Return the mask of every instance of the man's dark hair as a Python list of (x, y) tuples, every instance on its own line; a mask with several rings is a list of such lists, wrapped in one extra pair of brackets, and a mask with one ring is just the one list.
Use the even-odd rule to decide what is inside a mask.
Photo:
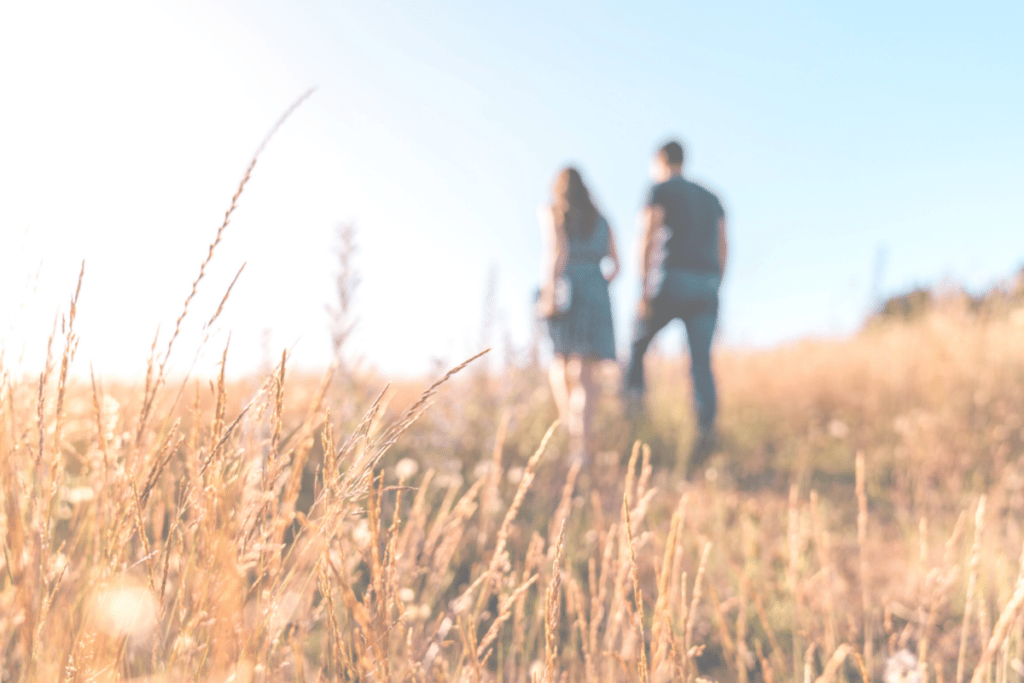
[(678, 142), (673, 140), (662, 146), (659, 152), (667, 164), (674, 166), (683, 164), (684, 158), (684, 152), (682, 146)]

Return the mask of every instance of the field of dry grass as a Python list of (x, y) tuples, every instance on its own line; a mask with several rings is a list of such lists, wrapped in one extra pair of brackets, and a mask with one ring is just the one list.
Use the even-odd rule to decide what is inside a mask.
[(647, 416), (636, 426), (623, 421), (611, 368), (597, 412), (598, 455), (589, 467), (569, 466), (542, 369), (528, 360), (507, 362), (499, 373), (470, 362), (424, 387), (386, 386), (377, 377), (306, 377), (290, 372), (286, 353), (268, 376), (233, 382), (220, 377), (192, 380), (170, 377), (168, 359), (202, 277), (256, 162), (252, 160), (167, 342), (155, 345), (139, 385), (111, 385), (74, 373), (76, 292), (38, 376), (18, 377), (0, 363), (0, 681), (13, 681), (543, 681), (846, 681), (1006, 683), (1024, 678), (1024, 343), (1023, 309), (981, 313), (952, 305), (905, 322), (879, 323), (845, 341), (809, 341), (766, 351), (722, 351), (716, 360), (722, 398), (720, 446), (696, 482), (680, 478), (692, 431), (687, 369), (675, 359), (656, 359)]
[(716, 360), (722, 393), (721, 445), (701, 479), (688, 484), (677, 474), (692, 431), (685, 367), (673, 359), (658, 359), (647, 420), (633, 429), (621, 419), (611, 375), (598, 414), (599, 457), (584, 471), (569, 466), (541, 368), (525, 363), (489, 373), (472, 363), (420, 397), (407, 386), (385, 390), (377, 378), (291, 377), (285, 357), (272, 375), (247, 382), (163, 380), (156, 360), (143, 386), (110, 386), (67, 379), (76, 341), (71, 317), (42, 377), (29, 379), (0, 374), (0, 534), (0, 681), (624, 680), (823, 681), (835, 680), (1012, 681), (1024, 675), (1022, 552), (1024, 545), (1024, 331), (1019, 316), (978, 317), (956, 309), (934, 312), (914, 322), (877, 325), (848, 340), (804, 342), (767, 351), (723, 351)]

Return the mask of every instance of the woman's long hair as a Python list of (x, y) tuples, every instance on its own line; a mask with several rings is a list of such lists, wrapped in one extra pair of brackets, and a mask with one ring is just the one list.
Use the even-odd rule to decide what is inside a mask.
[(590, 237), (596, 225), (599, 214), (577, 169), (573, 167), (567, 167), (558, 174), (553, 185), (553, 202), (556, 225), (563, 230), (568, 238), (585, 239)]

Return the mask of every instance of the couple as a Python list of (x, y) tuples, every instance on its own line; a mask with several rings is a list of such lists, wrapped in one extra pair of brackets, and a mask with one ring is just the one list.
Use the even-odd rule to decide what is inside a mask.
[[(716, 195), (682, 177), (684, 154), (680, 143), (671, 140), (656, 153), (650, 170), (655, 183), (648, 195), (642, 215), (640, 251), (641, 296), (623, 391), (629, 403), (641, 404), (645, 389), (643, 357), (656, 334), (677, 317), (684, 322), (690, 347), (693, 387), (699, 431), (687, 467), (688, 474), (711, 454), (717, 405), (716, 391), (710, 365), (710, 350), (718, 313), (718, 291), (726, 261), (725, 213)], [(608, 284), (619, 272), (618, 254), (608, 222), (599, 214), (577, 169), (563, 169), (554, 182), (552, 206), (540, 209), (541, 227), (548, 241), (547, 262), (543, 275), (540, 305), (553, 344), (554, 356), (549, 376), (558, 410), (570, 437), (570, 457), (586, 461), (591, 454), (591, 425), (596, 395), (593, 371), (596, 362), (616, 358)], [(611, 267), (603, 271), (600, 263), (607, 257)]]

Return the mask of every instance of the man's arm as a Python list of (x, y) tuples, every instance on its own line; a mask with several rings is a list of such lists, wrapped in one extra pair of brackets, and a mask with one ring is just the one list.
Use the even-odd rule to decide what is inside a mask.
[(649, 291), (650, 283), (650, 276), (654, 259), (654, 251), (656, 244), (656, 235), (663, 225), (664, 215), (664, 210), (662, 206), (654, 204), (644, 209), (641, 218), (640, 263), (641, 289), (640, 316), (646, 318), (647, 310), (647, 304), (654, 292)]

